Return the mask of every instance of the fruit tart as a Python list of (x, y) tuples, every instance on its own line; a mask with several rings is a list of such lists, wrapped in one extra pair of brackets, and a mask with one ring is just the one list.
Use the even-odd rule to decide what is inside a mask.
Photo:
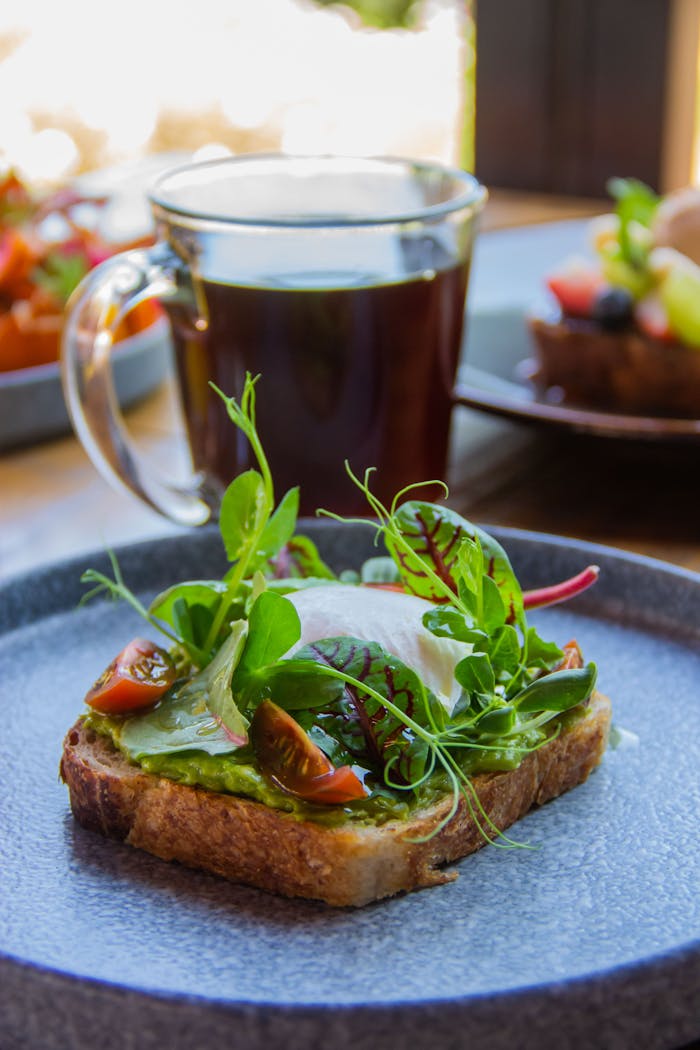
[(532, 380), (543, 399), (627, 414), (700, 419), (700, 189), (685, 189), (660, 198), (640, 181), (614, 178), (607, 187), (615, 202), (615, 212), (593, 219), (590, 225), (591, 258), (569, 258), (545, 280), (551, 294), (549, 308), (528, 318), (537, 360)]

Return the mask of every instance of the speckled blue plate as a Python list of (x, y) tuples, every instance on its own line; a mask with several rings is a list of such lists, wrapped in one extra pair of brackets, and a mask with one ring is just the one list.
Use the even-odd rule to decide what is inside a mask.
[[(604, 571), (597, 586), (574, 602), (532, 615), (544, 631), (564, 643), (574, 635), (600, 667), (600, 687), (613, 698), (616, 723), (626, 730), (626, 745), (610, 752), (588, 783), (521, 820), (515, 835), (537, 850), (485, 849), (459, 863), (458, 881), (356, 910), (332, 910), (318, 904), (283, 900), (172, 865), (83, 830), (73, 822), (57, 770), (63, 734), (80, 709), (85, 688), (140, 625), (129, 609), (101, 602), (77, 611), (80, 569), (105, 559), (86, 558), (7, 583), (0, 591), (0, 1043), (4, 1050), (105, 1050), (197, 1047), (384, 1050), (438, 1048), (671, 1048), (699, 1038), (700, 936), (700, 577), (655, 562), (555, 538), (494, 530), (507, 546), (524, 586), (536, 586), (597, 561)], [(124, 548), (119, 554), (127, 580), (146, 595), (178, 579), (219, 573), (224, 563), (215, 533), (207, 531)], [(309, 526), (329, 560), (338, 566), (356, 563), (371, 552), (369, 531), (318, 523)]]

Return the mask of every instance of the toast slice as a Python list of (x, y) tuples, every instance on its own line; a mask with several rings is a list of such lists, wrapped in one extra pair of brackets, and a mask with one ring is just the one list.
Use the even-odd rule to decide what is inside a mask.
[[(377, 826), (347, 824), (331, 827), (305, 820), (248, 799), (184, 785), (156, 776), (127, 761), (108, 738), (96, 734), (79, 719), (65, 737), (60, 773), (69, 790), (72, 812), (82, 826), (128, 843), (154, 855), (285, 896), (320, 900), (334, 906), (360, 906), (398, 893), (448, 882), (458, 875), (441, 867), (478, 849), (486, 843), (463, 798), (450, 823), (426, 841), (419, 841), (432, 831), (450, 810), (451, 797), (416, 813), (408, 821), (393, 821)], [(611, 716), (609, 700), (597, 691), (586, 704), (583, 715), (540, 749), (528, 755), (515, 771), (477, 775), (471, 780), (485, 814), (502, 831), (531, 810), (583, 782), (600, 761), (607, 742)]]

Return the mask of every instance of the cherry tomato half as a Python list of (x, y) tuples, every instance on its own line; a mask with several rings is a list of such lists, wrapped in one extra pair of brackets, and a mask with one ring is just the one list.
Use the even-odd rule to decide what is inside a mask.
[(175, 680), (176, 672), (167, 652), (147, 639), (137, 638), (130, 642), (106, 669), (86, 695), (85, 702), (95, 710), (105, 714), (125, 714), (151, 707), (168, 690)]
[(557, 671), (580, 668), (584, 666), (583, 657), (579, 646), (576, 640), (570, 640), (562, 649), (564, 655), (560, 664), (553, 670)]
[(367, 792), (357, 776), (348, 765), (336, 769), (326, 755), (310, 739), (306, 733), (290, 715), (272, 701), (264, 700), (256, 711), (250, 727), (250, 738), (261, 768), (282, 790), (306, 801), (328, 804), (343, 804), (366, 796)]
[(306, 786), (302, 797), (307, 801), (319, 804), (344, 804), (359, 799), (367, 797), (367, 792), (359, 779), (350, 766), (334, 767), (331, 772), (312, 779)]

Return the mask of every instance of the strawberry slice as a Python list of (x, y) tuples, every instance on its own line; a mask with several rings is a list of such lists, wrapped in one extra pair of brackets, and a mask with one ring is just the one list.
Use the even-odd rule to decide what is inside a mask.
[(586, 318), (591, 317), (595, 300), (608, 285), (600, 271), (587, 264), (577, 262), (564, 269), (551, 275), (546, 280), (546, 284), (559, 303), (564, 314), (574, 317)]
[(670, 326), (668, 316), (660, 297), (656, 295), (650, 295), (636, 303), (634, 313), (637, 324), (643, 333), (651, 338), (666, 341), (674, 340), (674, 334)]

